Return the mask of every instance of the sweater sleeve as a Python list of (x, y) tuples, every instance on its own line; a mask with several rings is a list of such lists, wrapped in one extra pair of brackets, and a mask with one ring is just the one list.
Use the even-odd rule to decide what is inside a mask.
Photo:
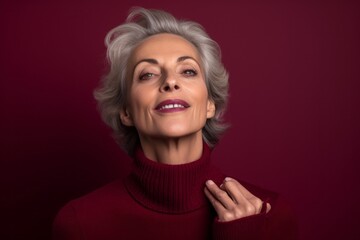
[(250, 240), (297, 240), (297, 226), (295, 218), (295, 215), (289, 206), (287, 202), (279, 198), (275, 203), (271, 204), (272, 207), (268, 214), (264, 212), (259, 214), (235, 220), (227, 222), (221, 222), (216, 218), (213, 224), (212, 234), (213, 240), (233, 240), (237, 239)]
[(213, 231), (212, 235), (214, 240), (232, 240), (239, 239), (250, 240), (261, 239), (261, 231), (264, 227), (265, 221), (266, 220), (265, 213), (261, 213), (263, 214), (259, 214), (239, 219), (227, 222), (221, 222), (216, 218), (213, 224)]
[(78, 240), (84, 239), (83, 236), (79, 222), (76, 215), (76, 211), (75, 209), (70, 202), (59, 211), (55, 219), (53, 224), (52, 237), (53, 240), (73, 240), (77, 239)]

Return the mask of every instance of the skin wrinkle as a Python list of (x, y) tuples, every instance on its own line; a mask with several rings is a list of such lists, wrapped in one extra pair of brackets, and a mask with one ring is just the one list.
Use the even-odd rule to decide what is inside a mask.
[[(133, 71), (129, 97), (129, 106), (119, 114), (124, 125), (135, 126), (139, 134), (141, 145), (147, 157), (155, 161), (170, 164), (179, 164), (197, 160), (202, 154), (202, 131), (207, 119), (213, 117), (215, 113), (215, 104), (208, 99), (208, 93), (205, 82), (199, 55), (196, 49), (191, 43), (179, 36), (171, 34), (157, 34), (146, 39), (134, 50), (131, 61), (135, 67), (129, 66)], [(191, 106), (181, 111), (166, 113), (156, 111), (156, 107), (160, 102), (171, 99), (180, 99), (186, 101)], [(151, 73), (142, 80), (143, 74)]]

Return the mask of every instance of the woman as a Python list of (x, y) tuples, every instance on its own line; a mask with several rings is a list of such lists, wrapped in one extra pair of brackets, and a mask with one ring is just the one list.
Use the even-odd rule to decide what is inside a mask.
[(95, 94), (105, 122), (114, 129), (115, 135), (120, 144), (134, 160), (134, 167), (125, 181), (116, 181), (66, 205), (59, 213), (54, 224), (54, 239), (216, 239), (294, 239), (294, 227), (287, 209), (281, 202), (276, 194), (225, 176), (210, 163), (210, 150), (218, 141), (221, 134), (226, 128), (221, 119), (226, 104), (228, 87), (228, 75), (219, 58), (220, 54), (217, 44), (209, 38), (200, 25), (193, 22), (177, 20), (166, 12), (138, 8), (131, 12), (126, 23), (115, 28), (106, 36), (107, 54), (110, 64), (110, 70), (101, 87)]

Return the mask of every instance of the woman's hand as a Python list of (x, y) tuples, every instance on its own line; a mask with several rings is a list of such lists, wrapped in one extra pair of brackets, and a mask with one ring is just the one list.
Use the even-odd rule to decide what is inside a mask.
[[(227, 177), (219, 187), (211, 180), (206, 181), (206, 186), (204, 190), (207, 197), (210, 201), (216, 211), (218, 215), (219, 221), (230, 221), (253, 215), (258, 214), (261, 212), (263, 205), (263, 201), (252, 194), (237, 181), (234, 179)], [(269, 203), (266, 203), (266, 212), (269, 212), (271, 207)]]

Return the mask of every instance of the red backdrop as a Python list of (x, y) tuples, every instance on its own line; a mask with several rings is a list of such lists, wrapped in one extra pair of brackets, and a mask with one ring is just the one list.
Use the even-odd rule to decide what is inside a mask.
[(1, 229), (2, 239), (49, 239), (52, 220), (59, 208), (71, 199), (82, 195), (126, 173), (130, 159), (120, 151), (110, 136), (110, 130), (101, 122), (92, 93), (105, 69), (103, 38), (108, 30), (124, 21), (130, 7), (134, 5), (168, 10), (178, 17), (199, 21), (222, 47), (224, 63), (230, 73), (230, 103), (226, 118), (232, 126), (214, 152), (216, 163), (231, 175), (283, 193), (292, 203), (298, 214), (301, 239), (355, 239), (359, 236), (357, 227), (359, 212), (359, 125), (360, 121), (358, 87), (360, 63), (359, 5), (354, 1), (213, 1), (182, 1), (176, 4), (169, 1), (118, 1), (108, 2), (100, 1), (61, 1), (57, 3), (42, 1), (0, 3), (0, 36), (1, 172)]

